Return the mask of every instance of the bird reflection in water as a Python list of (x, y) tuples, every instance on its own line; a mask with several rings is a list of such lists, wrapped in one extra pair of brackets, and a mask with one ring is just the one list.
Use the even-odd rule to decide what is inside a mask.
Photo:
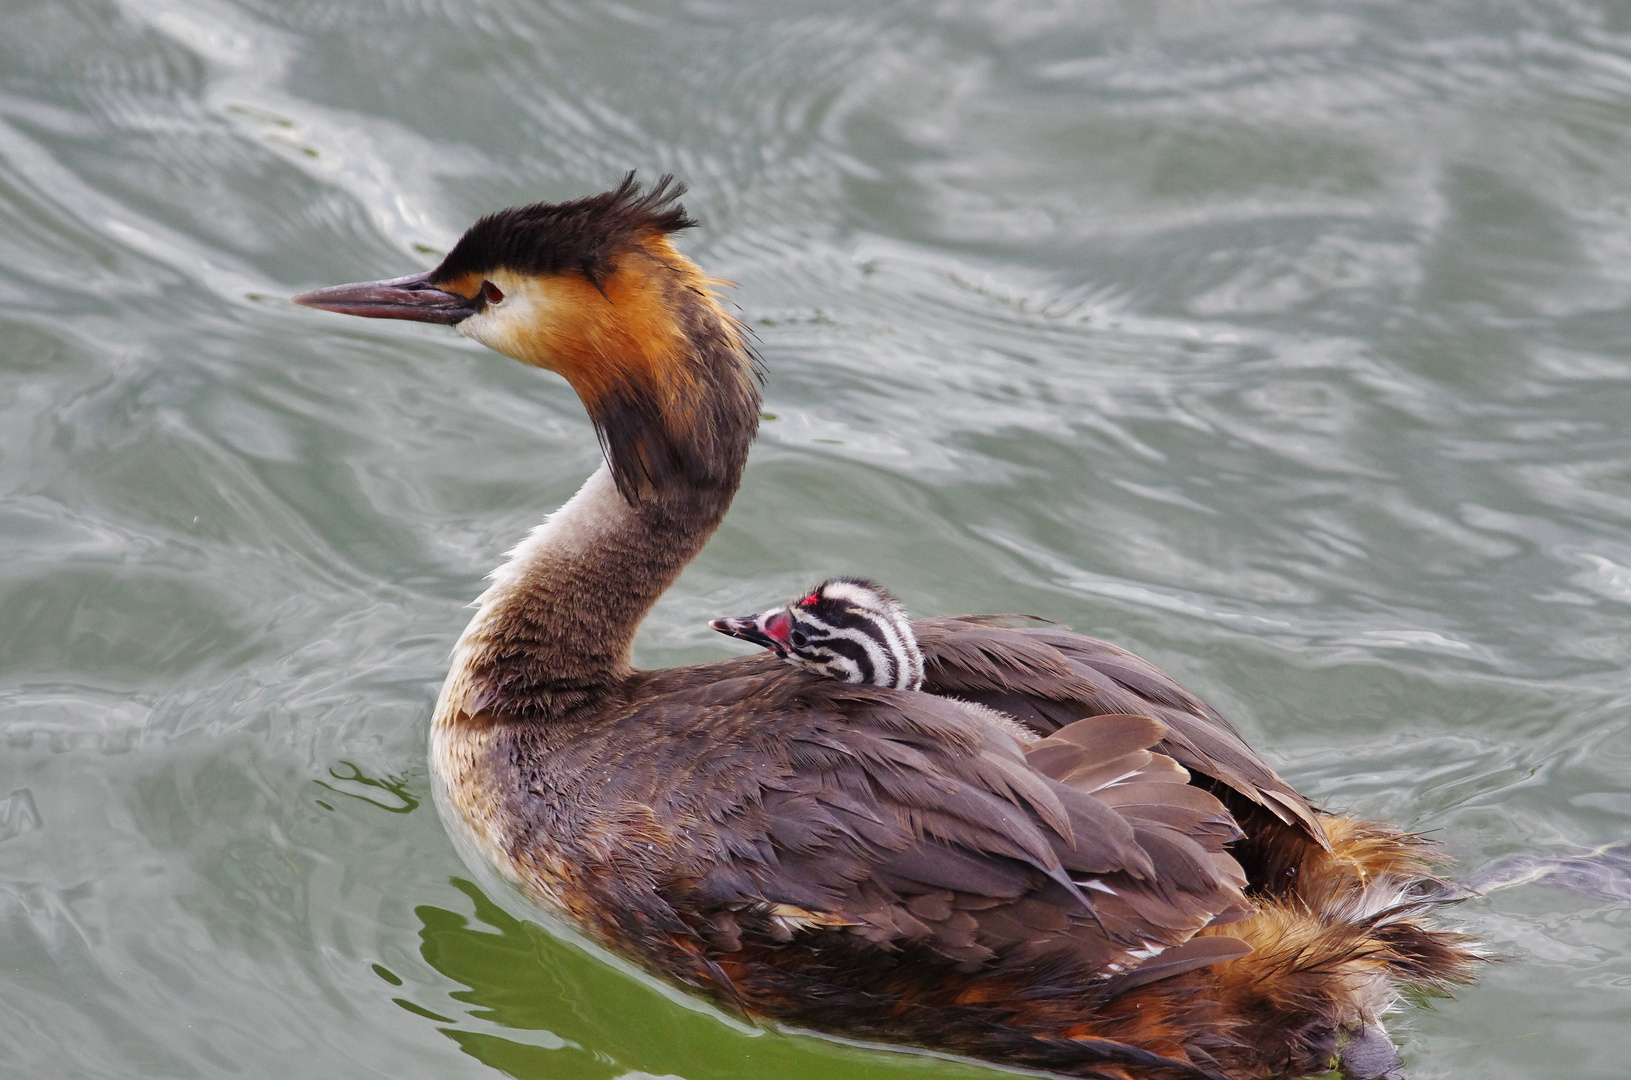
[[(606, 1080), (635, 1077), (682, 1077), (686, 1080), (718, 1080), (750, 1074), (789, 1079), (842, 1076), (854, 1080), (961, 1080), (1013, 1075), (921, 1052), (878, 1053), (826, 1039), (750, 1028), (685, 999), (686, 1003), (550, 934), (537, 924), (512, 917), (471, 882), (455, 877), (450, 883), (472, 901), (469, 915), (430, 904), (417, 906), (422, 957), (436, 972), (461, 985), (444, 1000), (392, 998), (401, 1008), (433, 1022), (468, 1055), (518, 1080)], [(517, 1032), (509, 1038), (494, 1028)]]

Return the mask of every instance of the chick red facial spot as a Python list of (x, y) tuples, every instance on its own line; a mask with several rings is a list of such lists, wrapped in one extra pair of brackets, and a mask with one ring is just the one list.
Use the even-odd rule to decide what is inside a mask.
[(799, 601), (799, 605), (807, 607), (816, 605), (821, 598), (817, 592), (813, 592)]
[(767, 636), (784, 645), (788, 643), (792, 622), (791, 616), (784, 610), (778, 612), (766, 620), (763, 627), (763, 631)]

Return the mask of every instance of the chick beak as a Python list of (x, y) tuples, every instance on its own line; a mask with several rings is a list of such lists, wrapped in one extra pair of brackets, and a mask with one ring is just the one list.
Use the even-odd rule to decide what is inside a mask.
[(453, 325), (476, 313), (478, 301), (435, 287), (428, 272), (389, 280), (344, 284), (302, 293), (291, 298), (293, 304), (369, 318), (398, 319)]
[(781, 657), (786, 657), (786, 651), (782, 644), (767, 634), (759, 624), (759, 616), (745, 616), (720, 618), (712, 620), (709, 625), (718, 632), (741, 639), (771, 650)]

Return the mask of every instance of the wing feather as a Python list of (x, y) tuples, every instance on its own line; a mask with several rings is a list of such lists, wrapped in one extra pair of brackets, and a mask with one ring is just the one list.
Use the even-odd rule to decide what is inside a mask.
[(1006, 713), (1042, 734), (1051, 734), (1084, 717), (1114, 713), (1141, 714), (1163, 725), (1167, 732), (1156, 749), (1185, 768), (1221, 784), (1270, 812), (1314, 843), (1326, 847), (1327, 840), (1311, 806), (1251, 750), (1222, 716), (1154, 666), (1121, 648), (1053, 625), (1016, 627), (997, 625), (998, 616), (960, 616), (914, 621), (926, 667), (925, 691), (965, 698)]
[[(1167, 754), (1173, 724), (1142, 710), (1132, 692), (1106, 679), (1115, 708), (1053, 724), (1053, 734), (1025, 746), (941, 696), (826, 680), (781, 664), (746, 658), (716, 666), (725, 678), (658, 672), (632, 688), (626, 730), (608, 744), (607, 762), (582, 761), (581, 783), (599, 784), (606, 820), (573, 823), (578, 836), (620, 835), (602, 875), (624, 887), (641, 879), (708, 947), (734, 954), (802, 934), (824, 934), (886, 955), (909, 947), (939, 956), (949, 971), (968, 971), (1028, 958), (1057, 967), (1062, 985), (1081, 988), (1119, 977), (1246, 908), (1240, 869), (1224, 848), (1239, 833), (1222, 802), (1186, 781), (1186, 769)], [(950, 650), (969, 698), (992, 679), (1041, 694), (1065, 679), (1078, 689), (1083, 677), (1055, 643), (978, 625)], [(650, 866), (632, 873), (626, 832), (632, 819), (676, 839), (651, 845)], [(574, 851), (570, 864), (595, 874), (596, 851)], [(1068, 695), (1054, 703), (1068, 715), (1082, 699)], [(653, 725), (668, 735), (650, 740)]]

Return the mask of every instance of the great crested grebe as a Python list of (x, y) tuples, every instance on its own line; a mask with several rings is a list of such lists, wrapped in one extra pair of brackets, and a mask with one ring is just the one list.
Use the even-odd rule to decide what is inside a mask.
[[(1467, 938), (1426, 922), (1446, 892), (1429, 872), (1421, 842), (1387, 825), (1320, 813), (1254, 754), (1218, 714), (1148, 663), (1114, 646), (1052, 626), (1011, 628), (990, 617), (930, 618), (912, 624), (924, 671), (920, 691), (836, 680), (758, 654), (679, 670), (635, 670), (629, 656), (637, 625), (718, 526), (737, 488), (758, 418), (757, 374), (741, 330), (715, 299), (712, 282), (669, 242), (691, 224), (668, 177), (644, 192), (630, 175), (617, 190), (571, 202), (506, 210), (479, 220), (429, 274), (315, 290), (295, 302), (353, 315), (444, 323), (512, 358), (562, 374), (578, 393), (603, 443), (607, 463), (508, 555), (458, 642), (432, 725), (430, 759), (439, 806), (449, 827), (537, 905), (562, 915), (617, 952), (734, 1010), (852, 1037), (935, 1048), (1000, 1063), (1087, 1077), (1294, 1077), (1336, 1068), (1362, 1078), (1397, 1074), (1397, 1057), (1378, 1020), (1403, 988), (1436, 990), (1469, 977), (1476, 954)], [(1035, 732), (1028, 746), (982, 723), (966, 702), (999, 712)]]

